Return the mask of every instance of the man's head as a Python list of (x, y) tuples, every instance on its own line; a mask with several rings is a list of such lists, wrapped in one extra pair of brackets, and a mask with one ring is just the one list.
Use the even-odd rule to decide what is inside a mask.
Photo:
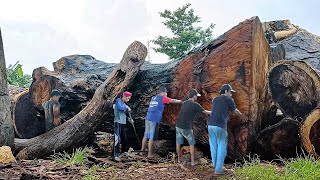
[(159, 95), (162, 96), (167, 96), (167, 92), (168, 92), (166, 88), (164, 87), (160, 87), (159, 90)]
[(223, 95), (230, 96), (231, 97), (233, 92), (235, 92), (229, 84), (223, 84), (220, 89), (220, 94)]
[(54, 89), (53, 91), (52, 89), (51, 96), (50, 95), (51, 99), (57, 102), (58, 102), (60, 97), (62, 97), (62, 95), (58, 90)]
[(189, 92), (189, 96), (187, 97), (194, 99), (192, 100), (196, 100), (198, 99), (196, 98), (201, 96), (196, 89), (191, 89)]
[(123, 92), (122, 100), (125, 102), (127, 102), (131, 99), (132, 93), (127, 91)]

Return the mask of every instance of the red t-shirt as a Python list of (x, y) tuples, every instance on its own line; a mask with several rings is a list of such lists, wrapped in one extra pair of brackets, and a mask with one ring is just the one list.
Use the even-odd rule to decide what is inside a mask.
[(165, 104), (170, 104), (171, 98), (167, 97), (168, 96), (163, 96), (162, 103)]

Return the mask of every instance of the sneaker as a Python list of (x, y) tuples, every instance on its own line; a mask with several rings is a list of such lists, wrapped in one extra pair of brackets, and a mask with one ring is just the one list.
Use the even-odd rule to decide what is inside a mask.
[(122, 161), (121, 160), (119, 157), (115, 157), (114, 160), (118, 162)]

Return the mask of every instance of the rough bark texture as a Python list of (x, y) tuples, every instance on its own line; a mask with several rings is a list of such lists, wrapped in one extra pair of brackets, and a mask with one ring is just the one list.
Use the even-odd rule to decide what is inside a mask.
[(269, 76), (269, 87), (272, 98), (275, 103), (282, 111), (286, 116), (296, 119), (300, 121), (313, 111), (320, 103), (320, 77), (316, 70), (306, 63), (301, 61), (279, 61), (273, 65), (270, 69)]
[(320, 68), (320, 37), (317, 36), (299, 27), (294, 25), (288, 20), (282, 20), (280, 21), (275, 21), (267, 22), (263, 23), (263, 26), (270, 44), (274, 43), (278, 45), (283, 45), (285, 50), (285, 60), (298, 60), (307, 62), (311, 64), (315, 68), (319, 70)]
[(284, 118), (278, 123), (274, 125), (268, 127), (261, 131), (255, 142), (254, 151), (256, 153), (263, 159), (267, 159), (270, 160), (278, 158), (280, 156), (283, 158), (289, 158), (294, 157), (301, 152), (301, 145), (299, 135), (299, 129), (300, 125), (299, 122), (290, 118)]
[(75, 116), (60, 126), (44, 134), (31, 139), (24, 142), (25, 148), (18, 153), (17, 158), (22, 159), (32, 159), (46, 156), (52, 153), (54, 150), (58, 152), (76, 147), (82, 144), (87, 139), (89, 134), (103, 122), (105, 115), (111, 113), (112, 109), (112, 104), (117, 96), (130, 85), (141, 67), (147, 54), (147, 48), (139, 42), (136, 41), (130, 45), (126, 51), (120, 63), (112, 72), (109, 76), (96, 90), (92, 99), (87, 106), (83, 109)]
[[(230, 83), (237, 92), (234, 96), (235, 101), (239, 109), (247, 115), (250, 119), (248, 123), (243, 123), (236, 117), (232, 116), (229, 125), (229, 149), (228, 154), (230, 158), (244, 158), (250, 151), (250, 146), (260, 128), (261, 120), (269, 106), (269, 102), (267, 98), (267, 73), (269, 66), (269, 47), (267, 42), (259, 19), (255, 17), (241, 23), (217, 39), (190, 52), (188, 56), (178, 61), (170, 62), (166, 64), (153, 65), (148, 63), (144, 64), (129, 89), (134, 95), (128, 104), (134, 109), (132, 115), (140, 138), (142, 138), (144, 127), (144, 120), (151, 97), (157, 94), (157, 89), (164, 84), (169, 90), (168, 96), (174, 98), (181, 99), (186, 96), (190, 88), (197, 88), (202, 95), (198, 102), (207, 109), (211, 109), (211, 102), (214, 97), (218, 96), (220, 87), (223, 83)], [(76, 86), (72, 86), (72, 83), (65, 84), (69, 81), (75, 81), (74, 78), (80, 76), (79, 81), (83, 83), (83, 76), (80, 74), (86, 72), (85, 67), (83, 71), (75, 70), (79, 65), (78, 58), (63, 58), (63, 61), (58, 61), (55, 65), (55, 72), (49, 72), (46, 70), (36, 69), (33, 75), (34, 81), (30, 89), (35, 107), (38, 107), (46, 98), (53, 87), (61, 90), (66, 97), (67, 104), (62, 108), (75, 108), (81, 109), (80, 102), (81, 97), (85, 97), (83, 102), (91, 97), (72, 93), (68, 97), (68, 92), (75, 92), (76, 87), (83, 89), (84, 85)], [(180, 105), (168, 105), (165, 110), (162, 124), (160, 126), (160, 139), (164, 139), (172, 140), (175, 136), (175, 121), (180, 109)], [(204, 115), (199, 115), (196, 119), (194, 125), (194, 131), (198, 144), (208, 148), (208, 136), (206, 127), (207, 119)], [(113, 114), (109, 111), (101, 130), (113, 133)], [(129, 142), (135, 142), (130, 145), (137, 144), (135, 135), (128, 125), (128, 132)], [(77, 110), (72, 109), (68, 109), (69, 112), (77, 112)], [(69, 75), (68, 81), (62, 78)], [(71, 95), (77, 100), (72, 102)], [(93, 65), (93, 69), (96, 69), (97, 65)], [(71, 100), (72, 107), (68, 104)], [(95, 75), (90, 75), (90, 77), (95, 77)], [(50, 90), (45, 89), (50, 86)], [(265, 106), (260, 106), (260, 104), (265, 104)], [(68, 62), (73, 60), (72, 64)]]
[(1, 28), (0, 31), (0, 146), (10, 146), (12, 149), (14, 146), (14, 132), (11, 114), (10, 105), (10, 101), (8, 88), (7, 81), (6, 70), (6, 66), (2, 39)]

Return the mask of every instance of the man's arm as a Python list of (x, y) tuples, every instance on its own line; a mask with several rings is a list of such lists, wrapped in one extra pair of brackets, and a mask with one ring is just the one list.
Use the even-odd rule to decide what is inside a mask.
[(56, 105), (54, 105), (53, 108), (54, 122), (53, 121), (54, 125), (58, 126), (60, 124), (60, 120), (59, 116), (60, 112), (60, 107)]
[(211, 113), (211, 111), (205, 110), (201, 112), (205, 113), (203, 114), (210, 115)]
[(177, 104), (182, 103), (182, 100), (172, 99), (171, 98), (170, 103), (174, 103)]
[(240, 119), (244, 122), (245, 122), (249, 119), (237, 109), (236, 109), (232, 112), (235, 114), (240, 117)]
[(127, 105), (124, 103), (122, 103), (121, 99), (117, 99), (116, 101), (116, 105), (115, 105), (117, 110), (124, 111), (128, 110), (127, 109)]

